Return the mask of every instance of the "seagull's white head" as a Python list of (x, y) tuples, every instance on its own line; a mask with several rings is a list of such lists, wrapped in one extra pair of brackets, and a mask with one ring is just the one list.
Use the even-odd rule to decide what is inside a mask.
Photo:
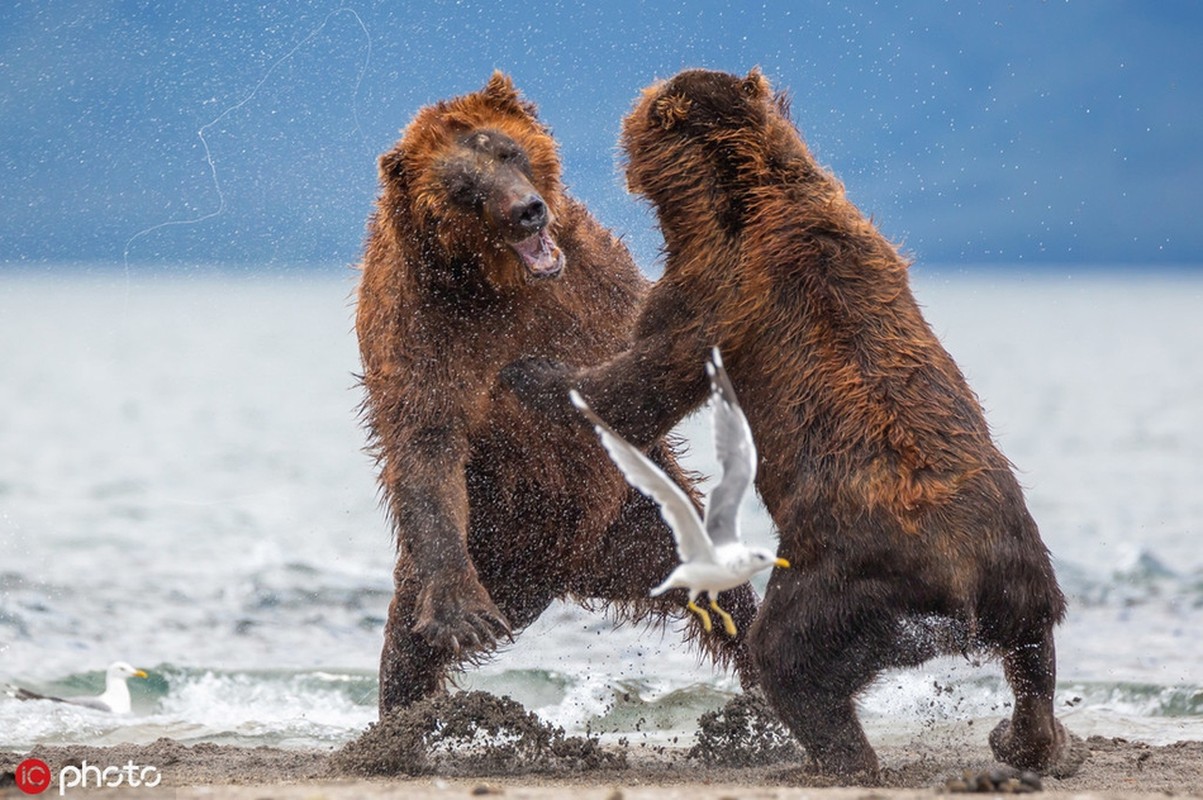
[(790, 563), (787, 559), (779, 557), (773, 552), (764, 548), (747, 548), (747, 555), (749, 566), (758, 572), (762, 570), (775, 566), (783, 568), (790, 568)]
[(119, 680), (124, 681), (132, 677), (143, 678), (147, 678), (148, 674), (144, 671), (136, 668), (125, 662), (118, 661), (111, 664), (106, 671), (106, 680)]

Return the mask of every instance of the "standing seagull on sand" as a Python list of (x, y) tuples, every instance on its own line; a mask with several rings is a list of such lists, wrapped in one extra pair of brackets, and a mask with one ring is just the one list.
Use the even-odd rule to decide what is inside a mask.
[(674, 533), (681, 562), (661, 585), (650, 590), (653, 597), (675, 587), (689, 590), (688, 609), (699, 616), (707, 633), (713, 627), (709, 613), (694, 602), (701, 593), (709, 594), (709, 607), (720, 616), (727, 634), (734, 637), (738, 631), (730, 615), (716, 604), (717, 593), (746, 583), (757, 572), (775, 566), (788, 568), (790, 563), (767, 549), (747, 546), (741, 542), (738, 516), (740, 503), (755, 478), (757, 456), (750, 429), (722, 363), (718, 348), (712, 349), (712, 361), (705, 366), (711, 382), (715, 444), (723, 475), (712, 490), (703, 523), (686, 493), (638, 449), (621, 437), (593, 412), (574, 389), (570, 394), (573, 403), (592, 423), (608, 453), (630, 484), (660, 505), (663, 517)]
[(41, 694), (18, 687), (9, 685), (6, 690), (10, 696), (20, 700), (46, 700), (89, 708), (119, 714), (128, 714), (131, 710), (131, 696), (126, 682), (130, 677), (147, 678), (147, 673), (124, 662), (114, 662), (106, 669), (106, 689), (100, 696), (71, 697), (63, 698)]

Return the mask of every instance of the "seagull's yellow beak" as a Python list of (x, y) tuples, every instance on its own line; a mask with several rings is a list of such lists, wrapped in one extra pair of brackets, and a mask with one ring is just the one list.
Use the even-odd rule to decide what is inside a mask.
[(774, 562), (777, 567), (786, 568), (790, 568), (790, 563), (787, 559), (778, 557)]
[(134, 677), (143, 678), (148, 678), (148, 674), (144, 671), (139, 669), (134, 672)]

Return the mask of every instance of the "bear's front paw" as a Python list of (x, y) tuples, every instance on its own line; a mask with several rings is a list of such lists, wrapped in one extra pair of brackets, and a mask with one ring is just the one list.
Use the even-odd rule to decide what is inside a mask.
[(484, 587), (474, 581), (467, 587), (454, 580), (434, 580), (420, 598), (418, 619), (412, 631), (424, 637), (431, 646), (459, 655), (465, 651), (494, 649), (502, 636), (512, 640), (511, 626), (505, 616), (492, 601)]
[(558, 420), (570, 419), (575, 416), (569, 400), (569, 392), (572, 387), (573, 369), (561, 363), (541, 358), (527, 358), (510, 363), (500, 373), (501, 382), (515, 394), (524, 405)]

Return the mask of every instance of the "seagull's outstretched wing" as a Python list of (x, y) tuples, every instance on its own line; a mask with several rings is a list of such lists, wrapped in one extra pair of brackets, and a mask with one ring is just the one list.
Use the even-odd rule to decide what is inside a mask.
[(643, 453), (620, 436), (593, 412), (581, 396), (574, 389), (570, 395), (572, 402), (586, 417), (594, 427), (611, 458), (624, 475), (629, 484), (653, 500), (660, 506), (662, 514), (676, 538), (678, 554), (682, 562), (701, 560), (715, 561), (714, 550), (696, 510), (686, 493)]
[(722, 473), (720, 479), (711, 492), (706, 513), (705, 528), (715, 547), (740, 539), (737, 521), (740, 505), (756, 474), (757, 456), (749, 424), (739, 405), (731, 382), (724, 368), (717, 346), (712, 351), (712, 360), (705, 365), (711, 381), (715, 446)]

